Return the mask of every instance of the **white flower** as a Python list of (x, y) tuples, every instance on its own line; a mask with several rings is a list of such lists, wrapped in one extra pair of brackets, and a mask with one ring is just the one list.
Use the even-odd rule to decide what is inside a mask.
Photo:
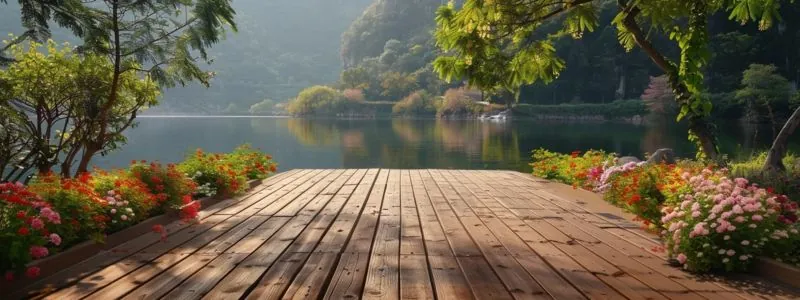
[(120, 218), (121, 220), (125, 221), (129, 218), (125, 215), (121, 215)]
[(126, 208), (125, 210), (130, 213), (134, 211), (130, 208)]
[(742, 255), (738, 258), (742, 261), (745, 261), (749, 259), (749, 257), (745, 255)]
[(703, 257), (703, 253), (702, 252), (698, 252), (700, 253), (697, 253), (697, 256), (698, 258)]
[(728, 235), (726, 235), (722, 238), (725, 240), (729, 240), (730, 238), (730, 236)]
[(745, 246), (751, 245), (750, 244), (750, 242), (748, 240), (744, 240), (740, 243)]
[(115, 194), (116, 193), (112, 190), (108, 191), (107, 194), (108, 196), (112, 196), (112, 198)]
[(718, 254), (723, 255), (727, 252), (726, 251), (725, 249), (720, 249), (718, 252)]
[(115, 206), (117, 202), (115, 201), (108, 201), (108, 204), (112, 206)]
[(110, 211), (111, 214), (115, 214), (117, 211), (117, 210), (112, 208)]
[(757, 225), (755, 224), (751, 224), (747, 227), (752, 228), (757, 228)]
[(724, 263), (728, 263), (730, 260), (727, 258), (723, 258), (722, 261)]
[(705, 248), (707, 248), (711, 245), (709, 243), (705, 243), (703, 246)]

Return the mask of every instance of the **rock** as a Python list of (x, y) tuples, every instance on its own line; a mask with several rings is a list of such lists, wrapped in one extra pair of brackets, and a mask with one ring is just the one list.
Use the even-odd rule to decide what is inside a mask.
[(637, 163), (641, 161), (639, 158), (632, 156), (627, 156), (623, 157), (620, 157), (617, 161), (617, 165), (620, 166), (624, 165), (628, 163), (633, 162)]
[(676, 164), (676, 158), (675, 154), (673, 150), (669, 148), (665, 148), (655, 151), (647, 161), (648, 164), (659, 164), (657, 163)]

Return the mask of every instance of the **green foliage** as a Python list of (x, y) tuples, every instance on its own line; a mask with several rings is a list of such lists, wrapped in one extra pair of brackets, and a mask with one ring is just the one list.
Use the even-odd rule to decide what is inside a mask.
[(61, 222), (68, 226), (60, 226), (54, 231), (63, 239), (62, 246), (67, 247), (86, 240), (102, 241), (104, 233), (107, 227), (104, 205), (103, 201), (89, 183), (89, 178), (88, 174), (79, 179), (65, 179), (52, 175), (43, 175), (31, 182), (28, 189), (38, 195), (46, 202), (52, 205), (53, 209), (61, 214)]
[(243, 192), (247, 187), (247, 174), (244, 169), (244, 165), (239, 163), (234, 163), (224, 154), (205, 153), (198, 149), (176, 167), (179, 171), (192, 179), (198, 186), (198, 193), (194, 196), (201, 197), (220, 195), (229, 197)]
[(741, 88), (736, 91), (734, 98), (748, 105), (750, 114), (758, 116), (758, 108), (766, 108), (768, 116), (775, 123), (774, 111), (788, 108), (792, 97), (791, 93), (790, 85), (787, 79), (776, 73), (777, 68), (773, 65), (751, 64), (749, 68), (743, 72), (743, 76), (741, 82)]
[(256, 115), (263, 114), (269, 114), (275, 111), (275, 103), (273, 100), (269, 99), (264, 99), (264, 100), (258, 103), (252, 105), (249, 109), (249, 113), (252, 114)]
[(480, 93), (470, 89), (463, 88), (451, 89), (447, 90), (444, 95), (442, 101), (437, 110), (437, 117), (463, 117), (476, 116), (484, 111), (484, 106), (476, 102), (480, 100)]
[(513, 107), (514, 111), (523, 115), (536, 116), (568, 116), (581, 117), (600, 116), (609, 119), (627, 118), (637, 116), (643, 116), (648, 113), (648, 109), (644, 102), (637, 99), (631, 100), (619, 100), (606, 104), (571, 104), (549, 105), (540, 105), (518, 104)]
[(313, 86), (301, 91), (297, 97), (289, 103), (287, 109), (289, 113), (296, 115), (308, 115), (312, 114), (325, 115), (334, 115), (343, 112), (347, 106), (347, 102), (342, 93), (332, 88), (324, 86)]
[(403, 74), (396, 72), (383, 73), (381, 80), (382, 80), (381, 86), (384, 91), (381, 95), (393, 100), (400, 99), (418, 88), (417, 83), (417, 78), (412, 74)]
[[(120, 133), (132, 125), (136, 112), (153, 105), (157, 104), (158, 86), (148, 77), (141, 77), (132, 71), (114, 76), (114, 66), (107, 58), (93, 54), (79, 55), (72, 53), (69, 45), (59, 46), (52, 41), (48, 41), (45, 52), (40, 52), (42, 45), (32, 42), (26, 45), (13, 45), (8, 49), (15, 61), (6, 69), (0, 70), (0, 81), (4, 87), (0, 93), (0, 106), (11, 116), (15, 116), (16, 125), (8, 127), (27, 142), (15, 145), (19, 151), (30, 155), (12, 163), (24, 171), (34, 165), (42, 173), (47, 173), (59, 162), (63, 176), (70, 176), (70, 170), (76, 156), (85, 149), (85, 142), (97, 134), (95, 125), (102, 105), (107, 109), (105, 125), (108, 126), (102, 144), (98, 145), (98, 151), (110, 151), (126, 140)], [(118, 84), (116, 101), (112, 104), (106, 101), (111, 93), (114, 77)]]
[(277, 164), (273, 162), (271, 156), (253, 148), (248, 143), (243, 145), (239, 146), (231, 152), (224, 155), (224, 160), (231, 163), (235, 168), (244, 170), (246, 178), (250, 180), (256, 180), (265, 179), (277, 171)]
[(732, 176), (746, 178), (752, 182), (756, 183), (763, 187), (772, 189), (775, 193), (787, 195), (791, 199), (795, 200), (800, 199), (800, 158), (792, 154), (788, 154), (782, 161), (787, 170), (783, 173), (766, 172), (762, 171), (768, 154), (765, 152), (754, 154), (754, 155), (744, 160), (731, 162), (729, 165), (730, 172)]
[(571, 185), (575, 188), (582, 188), (590, 190), (597, 188), (596, 183), (598, 179), (596, 174), (592, 174), (591, 169), (608, 164), (613, 163), (616, 157), (614, 153), (608, 153), (601, 151), (590, 150), (583, 153), (576, 151), (570, 154), (563, 154), (554, 152), (544, 149), (537, 149), (532, 152), (531, 160), (532, 159), (531, 165), (533, 170), (533, 175), (542, 178), (552, 180)]
[(437, 111), (436, 102), (432, 96), (423, 91), (418, 91), (411, 94), (402, 100), (398, 102), (393, 106), (392, 111), (393, 115), (412, 116), (434, 116)]
[(146, 185), (150, 191), (156, 198), (158, 202), (156, 213), (160, 213), (169, 208), (176, 209), (187, 203), (186, 199), (191, 200), (191, 196), (195, 191), (196, 185), (186, 174), (181, 172), (175, 165), (171, 164), (165, 166), (155, 162), (148, 164), (144, 161), (139, 162), (135, 162), (129, 167), (128, 172), (129, 176), (138, 180)]

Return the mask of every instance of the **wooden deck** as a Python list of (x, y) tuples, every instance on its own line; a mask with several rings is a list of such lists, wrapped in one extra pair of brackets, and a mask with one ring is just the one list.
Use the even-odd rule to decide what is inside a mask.
[(612, 298), (617, 299), (731, 299), (796, 298), (787, 291), (770, 288), (733, 285), (727, 281), (701, 279), (665, 264), (663, 254), (652, 249), (658, 243), (623, 219), (593, 212), (554, 193), (528, 175), (509, 171), (489, 171), (351, 169), (345, 170), (295, 170), (278, 174), (243, 197), (224, 201), (202, 211), (200, 224), (190, 226), (180, 223), (168, 224), (169, 237), (161, 242), (156, 234), (144, 235), (63, 271), (24, 291), (28, 297), (51, 299), (242, 299), (319, 299), (546, 299)]

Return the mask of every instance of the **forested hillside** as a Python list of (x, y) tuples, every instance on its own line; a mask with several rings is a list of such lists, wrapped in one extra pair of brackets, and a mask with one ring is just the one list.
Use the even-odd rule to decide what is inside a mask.
[[(246, 113), (251, 105), (266, 99), (284, 101), (309, 85), (329, 83), (336, 81), (342, 68), (339, 53), (341, 34), (362, 12), (372, 0), (237, 0), (233, 2), (239, 33), (227, 33), (227, 39), (212, 48), (209, 53), (214, 59), (213, 65), (206, 67), (217, 74), (208, 89), (197, 84), (184, 88), (176, 88), (165, 91), (160, 105), (149, 110), (149, 112), (192, 113)], [(14, 0), (0, 6), (0, 33), (20, 33), (19, 9)], [(63, 30), (55, 30), (54, 37), (57, 41), (72, 40)]]

